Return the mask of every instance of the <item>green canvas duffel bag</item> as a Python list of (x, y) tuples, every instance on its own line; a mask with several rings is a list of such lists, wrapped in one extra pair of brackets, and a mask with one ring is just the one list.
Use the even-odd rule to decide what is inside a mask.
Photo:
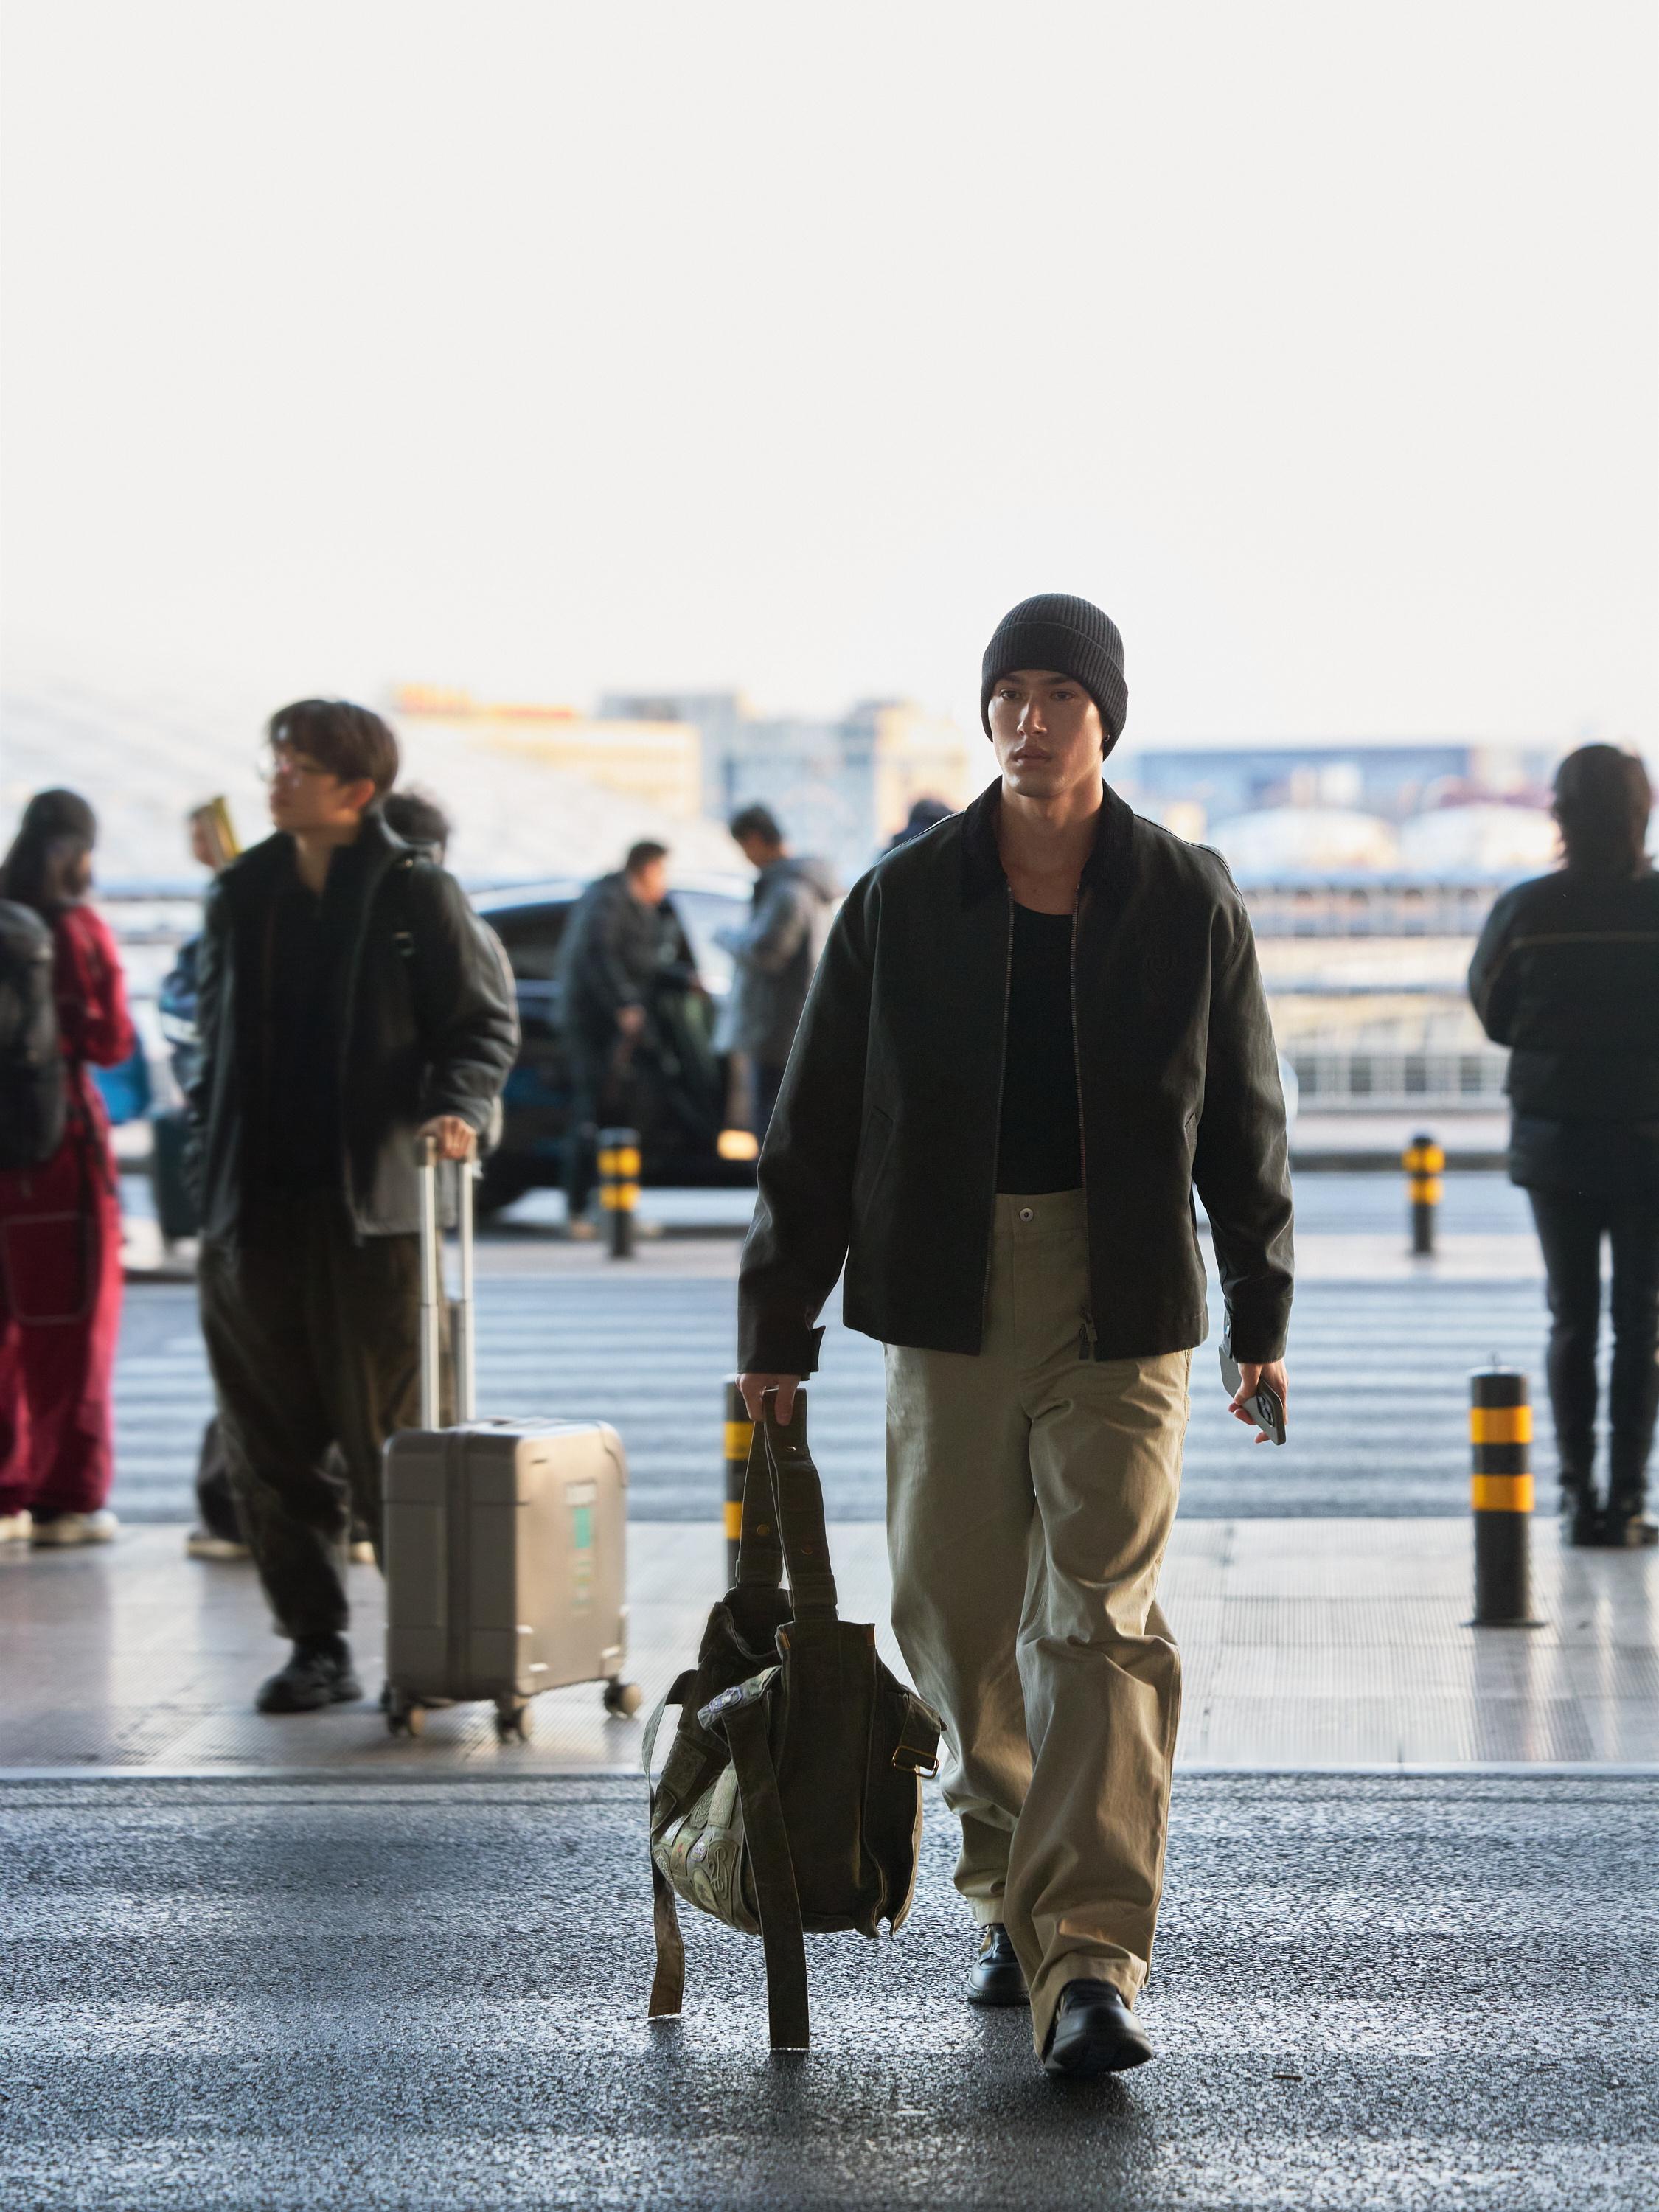
[(710, 1612), (696, 1665), (680, 1675), (647, 1724), (643, 1762), (649, 1779), (658, 1727), (667, 1705), (681, 1709), (675, 1739), (649, 1802), (657, 1963), (648, 2010), (653, 2017), (680, 2013), (685, 1972), (676, 1897), (763, 1941), (772, 2045), (805, 2048), (810, 2039), (804, 1932), (856, 1930), (873, 1939), (884, 1919), (895, 1931), (905, 1920), (914, 1892), (921, 1825), (921, 1778), (937, 1771), (940, 1719), (877, 1655), (874, 1626), (839, 1620), (819, 1481), (805, 1439), (805, 1390), (798, 1390), (790, 1425), (776, 1423), (772, 1394), (751, 1442), (745, 1479), (737, 1583)]

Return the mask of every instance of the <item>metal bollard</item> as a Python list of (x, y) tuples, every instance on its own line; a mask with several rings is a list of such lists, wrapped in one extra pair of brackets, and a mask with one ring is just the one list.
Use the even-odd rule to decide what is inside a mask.
[(1443, 1149), (1430, 1133), (1416, 1133), (1402, 1157), (1402, 1164), (1407, 1175), (1412, 1226), (1412, 1255), (1433, 1256), (1437, 1212), (1443, 1194), (1442, 1176), (1445, 1163)]
[(727, 1588), (735, 1584), (742, 1523), (742, 1504), (745, 1472), (754, 1431), (735, 1378), (728, 1378), (725, 1386), (724, 1449), (725, 1459), (724, 1517)]
[(639, 1195), (640, 1158), (638, 1132), (625, 1128), (601, 1129), (597, 1140), (600, 1204), (610, 1223), (610, 1256), (617, 1259), (633, 1256), (635, 1211)]
[(1494, 1365), (1471, 1376), (1472, 1504), (1474, 1547), (1474, 1626), (1539, 1626), (1530, 1612), (1529, 1532), (1534, 1490), (1530, 1465), (1531, 1416), (1527, 1376)]

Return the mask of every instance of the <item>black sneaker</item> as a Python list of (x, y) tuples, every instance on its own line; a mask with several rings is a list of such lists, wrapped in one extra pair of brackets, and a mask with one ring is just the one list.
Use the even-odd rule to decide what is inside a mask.
[(1609, 1504), (1605, 1520), (1603, 1542), (1613, 1548), (1645, 1548), (1659, 1543), (1659, 1524), (1645, 1512), (1642, 1503), (1615, 1498)]
[(1116, 1987), (1105, 1981), (1090, 1978), (1069, 1982), (1062, 1990), (1042, 2058), (1044, 2070), (1051, 2075), (1088, 2080), (1138, 2066), (1155, 2056), (1151, 2042)]
[(981, 1928), (980, 1955), (967, 1978), (968, 2001), (974, 2005), (989, 2007), (1017, 2007), (1030, 2004), (1027, 1984), (1006, 1927), (1000, 1923), (989, 1923)]
[(333, 1703), (356, 1701), (363, 1696), (362, 1686), (353, 1671), (349, 1647), (341, 1637), (297, 1641), (285, 1666), (262, 1685), (256, 1697), (256, 1710), (267, 1713), (289, 1713), (319, 1710)]

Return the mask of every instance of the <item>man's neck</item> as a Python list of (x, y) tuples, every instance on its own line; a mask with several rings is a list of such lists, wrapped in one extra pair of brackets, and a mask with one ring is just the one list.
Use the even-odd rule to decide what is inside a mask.
[(322, 896), (334, 853), (356, 842), (362, 831), (361, 817), (350, 823), (292, 833), (296, 869), (302, 884), (313, 896)]
[(1098, 777), (1048, 799), (1013, 793), (1005, 781), (997, 817), (997, 841), (1003, 866), (1018, 901), (1052, 912), (1068, 911), (1083, 870), (1092, 852), (1103, 799), (1103, 785)]

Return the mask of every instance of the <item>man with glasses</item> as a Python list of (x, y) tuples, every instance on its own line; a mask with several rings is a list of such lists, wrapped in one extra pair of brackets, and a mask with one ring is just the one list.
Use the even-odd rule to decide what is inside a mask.
[(344, 1546), (354, 1516), (379, 1540), (380, 1452), (388, 1434), (416, 1419), (419, 1360), (418, 1141), (430, 1137), (443, 1159), (469, 1159), (517, 1053), (516, 1012), (501, 963), (452, 876), (389, 830), (380, 805), (398, 773), (398, 741), (380, 716), (343, 702), (307, 700), (281, 710), (268, 725), (270, 808), (276, 833), (224, 868), (209, 893), (198, 974), (201, 1067), (190, 1095), (202, 1213), (199, 1299), (231, 1475), (261, 1579), (292, 1655), (258, 1693), (262, 1711), (307, 1711), (362, 1696), (345, 1638)]

